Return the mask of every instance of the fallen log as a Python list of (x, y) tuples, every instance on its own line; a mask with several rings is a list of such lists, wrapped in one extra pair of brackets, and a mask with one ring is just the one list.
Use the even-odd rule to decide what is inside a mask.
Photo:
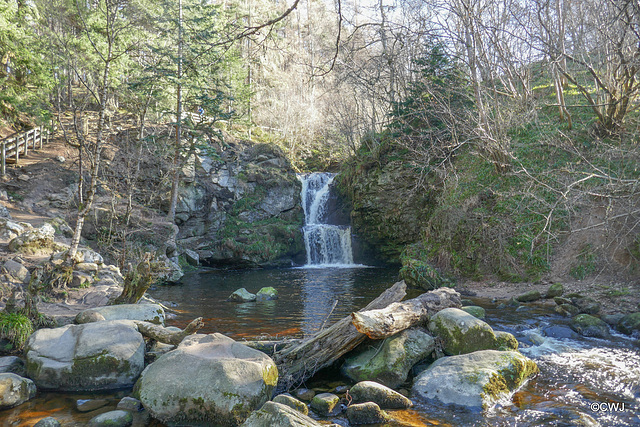
[[(299, 385), (312, 376), (319, 370), (332, 364), (342, 356), (353, 349), (367, 337), (356, 330), (351, 321), (351, 316), (347, 316), (328, 328), (321, 331), (315, 335), (304, 340), (300, 343), (290, 345), (274, 354), (273, 358), (279, 370), (279, 380), (276, 392), (282, 392)], [(383, 308), (391, 303), (399, 301), (406, 295), (406, 284), (402, 281), (395, 284), (384, 292), (362, 310), (371, 310)]]
[(432, 315), (445, 308), (461, 306), (460, 294), (451, 288), (441, 288), (423, 294), (413, 299), (402, 302), (393, 303), (384, 308), (357, 312), (351, 314), (353, 324), (357, 330), (372, 339), (383, 339), (393, 335), (414, 325), (427, 322)]
[(178, 346), (182, 340), (187, 336), (195, 333), (204, 326), (203, 318), (201, 317), (195, 319), (190, 323), (181, 331), (174, 331), (153, 323), (142, 321), (134, 321), (137, 327), (139, 332), (146, 337), (151, 338), (162, 343)]

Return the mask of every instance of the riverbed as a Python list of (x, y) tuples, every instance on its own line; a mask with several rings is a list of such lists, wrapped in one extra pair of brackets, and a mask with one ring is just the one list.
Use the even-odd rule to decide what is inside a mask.
[[(497, 301), (472, 299), (473, 303), (485, 307), (487, 315), (486, 321), (495, 329), (514, 333), (520, 344), (520, 351), (538, 363), (541, 373), (530, 381), (509, 400), (501, 403), (487, 413), (473, 413), (461, 408), (417, 401), (413, 410), (390, 412), (401, 425), (478, 426), (568, 426), (640, 426), (640, 352), (634, 339), (614, 333), (611, 340), (585, 338), (577, 335), (568, 327), (568, 319), (554, 313), (552, 301), (515, 308), (497, 309)], [(307, 336), (364, 306), (397, 280), (397, 269), (355, 268), (297, 268), (277, 270), (230, 271), (211, 270), (187, 274), (179, 285), (154, 287), (149, 293), (153, 297), (173, 307), (178, 313), (169, 317), (168, 325), (182, 326), (200, 315), (206, 319), (204, 333), (220, 332), (237, 340), (259, 337), (272, 338)], [(119, 398), (131, 392), (124, 390), (117, 393), (81, 394), (40, 393), (37, 398), (9, 411), (0, 412), (4, 425), (31, 426), (35, 420), (50, 415), (57, 417), (65, 426), (83, 426), (90, 417), (114, 408)], [(272, 286), (280, 292), (278, 300), (238, 304), (224, 301), (235, 290), (242, 287), (254, 293), (264, 286)], [(75, 398), (101, 397), (110, 400), (108, 405), (93, 414), (79, 414), (74, 408)], [(336, 370), (327, 370), (309, 382), (308, 387), (328, 390), (345, 381), (339, 377)], [(338, 417), (331, 420), (346, 427), (346, 419)]]

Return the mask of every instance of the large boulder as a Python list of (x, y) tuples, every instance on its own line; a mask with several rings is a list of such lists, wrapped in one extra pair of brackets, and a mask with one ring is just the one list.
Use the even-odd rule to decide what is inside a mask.
[(460, 309), (454, 308), (447, 308), (437, 313), (430, 319), (429, 326), (429, 330), (435, 335), (441, 338), (443, 343), (445, 353), (449, 355), (456, 355), (474, 352), (474, 351), (492, 349), (500, 349), (503, 345), (505, 341), (505, 337), (498, 338), (491, 327), (483, 321)]
[(209, 335), (199, 334), (186, 337), (176, 349), (163, 355), (145, 369), (136, 385), (136, 390), (143, 405), (153, 417), (164, 423), (173, 424), (207, 423), (223, 426), (238, 426), (255, 410), (261, 407), (270, 398), (278, 379), (278, 370), (273, 361), (263, 353), (239, 343), (219, 333)]
[(343, 374), (354, 381), (375, 381), (388, 387), (395, 388), (406, 381), (409, 372), (414, 364), (430, 355), (435, 349), (435, 340), (428, 334), (418, 329), (408, 329), (388, 338), (375, 347), (369, 347), (364, 351), (347, 358), (341, 369)]
[(441, 358), (432, 364), (415, 379), (412, 391), (413, 396), (428, 399), (434, 399), (446, 404), (454, 404), (478, 410), (491, 408), (495, 402), (509, 396), (529, 379), (538, 373), (538, 367), (533, 361), (517, 352), (488, 350), (461, 355)]
[(322, 425), (306, 415), (286, 405), (271, 401), (265, 403), (260, 410), (253, 412), (249, 418), (242, 424), (242, 427), (320, 427)]
[(19, 252), (36, 253), (52, 249), (54, 245), (55, 228), (51, 224), (45, 223), (41, 227), (28, 230), (10, 241), (8, 248), (10, 252)]
[(100, 315), (105, 320), (133, 320), (144, 321), (164, 325), (165, 319), (165, 313), (163, 308), (157, 304), (122, 304), (116, 305), (106, 306), (88, 309), (81, 312), (76, 316), (75, 321), (79, 324), (90, 323), (100, 319)]
[(36, 387), (32, 380), (22, 377), (12, 373), (0, 373), (0, 410), (10, 408), (21, 404), (36, 396)]
[(116, 389), (132, 386), (144, 367), (144, 357), (145, 341), (132, 321), (105, 321), (80, 325), (70, 325), (53, 329), (39, 329), (29, 339), (26, 346), (27, 374), (40, 388), (67, 391)]

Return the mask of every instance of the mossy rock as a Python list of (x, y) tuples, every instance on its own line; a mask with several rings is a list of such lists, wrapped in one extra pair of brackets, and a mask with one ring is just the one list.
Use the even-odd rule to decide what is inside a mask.
[(513, 334), (507, 332), (501, 331), (494, 331), (496, 338), (496, 342), (497, 350), (504, 351), (517, 351), (519, 344), (517, 340)]
[(604, 338), (611, 338), (608, 325), (602, 320), (596, 317), (586, 314), (580, 314), (572, 318), (570, 326), (573, 330), (582, 335), (587, 337)]
[(516, 300), (520, 302), (532, 302), (541, 299), (541, 293), (536, 290), (532, 290), (527, 292), (516, 297)]
[(616, 328), (621, 332), (625, 334), (630, 335), (635, 332), (640, 331), (640, 312), (636, 312), (624, 316), (619, 322)]
[(453, 404), (479, 410), (488, 410), (498, 401), (507, 398), (530, 378), (536, 375), (539, 371), (535, 362), (517, 352), (511, 351), (484, 350), (462, 355), (440, 358), (430, 366), (415, 379), (411, 395), (427, 399), (435, 399), (445, 404)]
[(262, 287), (256, 294), (256, 299), (257, 301), (261, 301), (274, 300), (278, 298), (278, 292), (275, 288), (271, 287)]
[(454, 285), (451, 281), (440, 274), (426, 259), (427, 256), (422, 244), (415, 244), (406, 247), (401, 256), (402, 267), (399, 272), (400, 278), (406, 282), (409, 287), (421, 289), (428, 291), (443, 287), (451, 287)]
[(331, 393), (321, 393), (314, 396), (310, 404), (311, 408), (319, 415), (325, 417), (336, 414), (339, 410), (339, 406), (338, 406), (340, 399), (338, 396)]
[(560, 314), (567, 317), (571, 317), (575, 316), (580, 313), (579, 312), (580, 310), (575, 306), (571, 304), (562, 304), (555, 307), (555, 311)]
[(545, 298), (553, 298), (560, 297), (563, 295), (564, 291), (564, 286), (560, 283), (553, 283), (548, 289), (546, 293)]
[(475, 317), (482, 320), (486, 318), (486, 313), (485, 309), (479, 306), (475, 306), (472, 305), (468, 306), (463, 306), (461, 309), (469, 314), (470, 314)]
[(494, 349), (498, 349), (498, 344), (493, 329), (485, 322), (457, 308), (448, 308), (440, 311), (431, 317), (429, 324), (429, 330), (436, 336), (441, 338), (444, 352), (449, 355), (456, 355), (474, 352), (479, 350)]

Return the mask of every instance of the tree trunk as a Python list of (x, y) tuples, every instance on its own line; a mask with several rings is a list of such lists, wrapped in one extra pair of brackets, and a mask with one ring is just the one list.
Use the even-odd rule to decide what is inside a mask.
[(403, 302), (393, 303), (385, 308), (373, 310), (356, 312), (352, 313), (352, 323), (358, 331), (365, 334), (372, 339), (383, 339), (393, 335), (414, 325), (427, 322), (432, 315), (445, 308), (461, 306), (460, 295), (455, 290), (448, 288), (442, 288), (422, 294), (416, 298)]
[[(277, 390), (282, 391), (288, 390), (300, 384), (312, 376), (319, 370), (332, 364), (342, 356), (353, 349), (367, 337), (356, 330), (351, 321), (351, 316), (347, 316), (328, 328), (311, 337), (275, 353), (273, 358), (279, 369), (280, 377)], [(406, 294), (406, 284), (402, 281), (395, 284), (366, 306), (363, 310), (371, 310), (383, 308), (391, 303), (400, 301)]]
[(201, 317), (195, 319), (181, 331), (173, 331), (153, 323), (141, 321), (135, 321), (136, 326), (138, 327), (138, 331), (143, 335), (147, 337), (163, 343), (177, 346), (187, 336), (195, 333), (204, 326), (203, 318)]

